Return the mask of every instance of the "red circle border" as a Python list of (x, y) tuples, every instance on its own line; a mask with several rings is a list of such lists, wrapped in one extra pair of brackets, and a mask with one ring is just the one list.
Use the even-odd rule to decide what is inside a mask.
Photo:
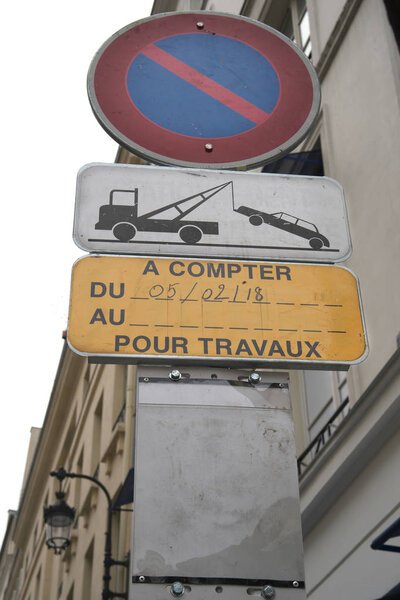
[[(293, 139), (300, 130), (304, 128), (315, 104), (315, 90), (310, 71), (291, 43), (266, 26), (244, 18), (210, 13), (188, 13), (166, 14), (137, 22), (118, 32), (104, 44), (96, 56), (89, 72), (89, 89), (93, 90), (94, 97), (89, 96), (95, 113), (103, 127), (121, 144), (134, 152), (142, 155), (154, 162), (178, 164), (222, 165), (228, 163), (239, 163), (250, 164), (264, 154), (281, 153), (279, 149)], [(196, 32), (200, 35), (207, 33), (222, 35), (244, 42), (264, 56), (272, 65), (278, 75), (280, 84), (280, 96), (277, 106), (266, 121), (250, 130), (237, 135), (224, 138), (196, 138), (175, 133), (159, 126), (144, 116), (134, 105), (127, 91), (126, 78), (129, 67), (134, 59), (145, 46), (170, 36)], [(205, 143), (212, 143), (212, 152), (206, 152)], [(200, 19), (205, 27), (199, 31), (197, 24)]]

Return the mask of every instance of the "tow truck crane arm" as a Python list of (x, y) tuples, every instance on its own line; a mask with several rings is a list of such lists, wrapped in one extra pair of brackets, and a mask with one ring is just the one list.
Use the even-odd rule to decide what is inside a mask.
[[(232, 181), (214, 187), (199, 193), (193, 195), (172, 203), (161, 208), (156, 209), (140, 216), (141, 219), (146, 219), (160, 214), (172, 208), (176, 208), (179, 214), (173, 219), (171, 219), (172, 223), (174, 221), (180, 220), (188, 214), (193, 211), (198, 207), (227, 186), (232, 185)], [(198, 197), (202, 198), (196, 203), (185, 210), (179, 209), (180, 205), (194, 199), (194, 198)]]

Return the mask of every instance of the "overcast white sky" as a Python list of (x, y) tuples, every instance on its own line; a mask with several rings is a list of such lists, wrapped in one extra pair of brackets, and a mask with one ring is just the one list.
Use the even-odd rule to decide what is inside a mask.
[(97, 0), (71, 1), (63, 4), (48, 0), (7, 3), (7, 15), (3, 9), (0, 40), (2, 61), (0, 106), (1, 110), (1, 196), (2, 250), (1, 337), (2, 395), (0, 429), (0, 483), (0, 546), (5, 532), (8, 509), (17, 509), (31, 427), (41, 427), (49, 399), (63, 344), (62, 331), (66, 329), (71, 268), (74, 261), (85, 253), (73, 244), (72, 235), (76, 174), (80, 167), (91, 162), (114, 162), (118, 146), (98, 124), (91, 110), (86, 91), (86, 77), (90, 62), (98, 48), (115, 32), (130, 23), (150, 15), (153, 0)]

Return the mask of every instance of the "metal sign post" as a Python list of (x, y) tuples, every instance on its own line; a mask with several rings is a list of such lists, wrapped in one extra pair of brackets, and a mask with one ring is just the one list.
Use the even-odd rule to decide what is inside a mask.
[(97, 164), (89, 164), (79, 171), (77, 181), (74, 239), (78, 246), (90, 252), (169, 255), (268, 260), (295, 260), (319, 262), (338, 262), (346, 259), (352, 250), (342, 187), (334, 179), (322, 177), (287, 176), (162, 167)]
[(145, 600), (165, 600), (173, 596), (201, 600), (228, 597), (233, 600), (244, 600), (249, 595), (264, 599), (301, 600), (305, 599), (301, 528), (293, 430), (287, 377), (281, 373), (250, 374), (246, 371), (188, 367), (181, 372), (165, 367), (139, 367), (137, 391), (133, 541), (130, 597)]

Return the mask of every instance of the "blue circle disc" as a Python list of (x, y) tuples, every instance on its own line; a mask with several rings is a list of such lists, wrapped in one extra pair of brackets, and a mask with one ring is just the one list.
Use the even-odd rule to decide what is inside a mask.
[[(158, 41), (150, 45), (137, 55), (130, 65), (127, 74), (127, 89), (132, 102), (143, 115), (159, 126), (172, 132), (198, 138), (216, 138), (232, 136), (249, 131), (260, 124), (260, 120), (266, 120), (276, 106), (280, 95), (279, 77), (271, 64), (262, 54), (247, 44), (225, 36), (204, 33), (174, 35)], [(158, 59), (159, 50), (162, 50), (162, 60)], [(193, 83), (193, 74), (198, 76)], [(254, 119), (254, 109), (258, 116)]]

